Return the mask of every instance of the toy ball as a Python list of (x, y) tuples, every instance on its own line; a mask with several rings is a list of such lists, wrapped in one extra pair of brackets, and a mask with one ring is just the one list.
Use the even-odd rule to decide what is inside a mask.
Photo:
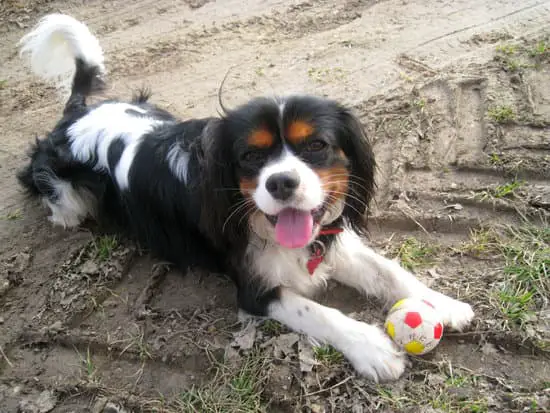
[(414, 298), (406, 298), (395, 303), (388, 313), (385, 323), (385, 329), (387, 333), (398, 346), (409, 354), (418, 355), (422, 355), (427, 353), (434, 349), (439, 343), (443, 334), (443, 325), (437, 311), (433, 305), (426, 300)]

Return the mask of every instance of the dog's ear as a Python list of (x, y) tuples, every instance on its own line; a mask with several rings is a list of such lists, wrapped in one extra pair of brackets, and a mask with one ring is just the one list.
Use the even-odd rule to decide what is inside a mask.
[(204, 129), (201, 139), (200, 161), (201, 171), (199, 186), (201, 195), (201, 211), (199, 225), (202, 231), (216, 247), (224, 249), (230, 244), (234, 244), (245, 235), (244, 229), (239, 227), (238, 220), (229, 220), (229, 215), (243, 198), (239, 190), (236, 175), (236, 164), (233, 156), (232, 139), (224, 133), (225, 129), (223, 120), (213, 118)]
[(372, 148), (365, 131), (358, 118), (347, 108), (339, 107), (340, 126), (339, 137), (341, 146), (346, 156), (350, 162), (350, 176), (348, 194), (346, 201), (346, 205), (343, 212), (343, 216), (348, 220), (353, 229), (363, 235), (367, 230), (367, 219), (368, 209), (371, 200), (374, 194), (375, 185), (374, 176), (376, 164), (374, 154)]

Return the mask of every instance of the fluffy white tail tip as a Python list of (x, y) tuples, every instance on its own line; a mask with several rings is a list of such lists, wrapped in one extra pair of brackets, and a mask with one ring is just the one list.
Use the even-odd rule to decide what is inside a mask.
[(28, 56), (32, 72), (45, 79), (55, 80), (62, 83), (71, 79), (75, 69), (75, 59), (79, 58), (89, 66), (99, 68), (101, 73), (105, 73), (103, 51), (97, 39), (90, 31), (86, 25), (70, 16), (61, 14), (50, 14), (41, 19), (33, 29), (19, 41), (21, 56)]

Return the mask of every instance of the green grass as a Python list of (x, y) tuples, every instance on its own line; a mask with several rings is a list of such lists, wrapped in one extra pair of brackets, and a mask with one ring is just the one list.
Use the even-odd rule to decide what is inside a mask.
[(527, 226), (519, 228), (508, 227), (507, 238), (498, 248), (504, 257), (506, 262), (503, 270), (506, 280), (500, 291), (499, 297), (503, 314), (514, 323), (521, 324), (527, 320), (532, 311), (540, 310), (541, 306), (545, 305), (550, 297), (550, 226)]
[(503, 261), (501, 272), (502, 278), (500, 283), (496, 284), (495, 299), (498, 309), (505, 319), (512, 324), (522, 327), (531, 319), (532, 315), (547, 308), (550, 300), (550, 227), (545, 224), (537, 225), (525, 224), (518, 227), (508, 226), (503, 228), (472, 231), (469, 241), (461, 246), (461, 252), (477, 256), (486, 256)]
[(319, 83), (328, 83), (334, 81), (338, 81), (344, 79), (345, 73), (342, 68), (337, 67), (335, 68), (309, 68), (307, 72), (309, 78)]
[[(379, 403), (394, 411), (424, 411), (427, 405), (440, 412), (457, 413), (484, 413), (488, 412), (487, 400), (480, 398), (472, 398), (464, 399), (463, 396), (450, 392), (449, 389), (458, 387), (462, 387), (469, 390), (477, 386), (476, 380), (466, 375), (455, 375), (447, 379), (444, 384), (433, 385), (416, 383), (405, 391), (400, 390), (396, 392), (385, 386), (377, 386), (377, 395), (379, 399)], [(469, 391), (465, 391), (465, 395), (469, 394)]]
[(425, 99), (423, 98), (418, 98), (413, 101), (413, 106), (418, 109), (421, 110), (423, 110), (426, 106), (427, 103)]
[(4, 89), (5, 88), (7, 84), (7, 80), (5, 79), (0, 79), (0, 90)]
[(517, 49), (518, 48), (514, 45), (500, 45), (496, 47), (496, 51), (499, 53), (501, 53), (507, 55), (512, 55), (516, 53)]
[(128, 329), (127, 334), (128, 338), (116, 341), (111, 342), (110, 344), (120, 344), (124, 346), (120, 352), (120, 356), (128, 351), (132, 351), (139, 356), (140, 361), (144, 362), (148, 360), (153, 359), (152, 351), (147, 342), (145, 338), (145, 332), (143, 328), (136, 324), (134, 324), (135, 329)]
[(278, 321), (270, 319), (267, 319), (261, 324), (260, 329), (265, 333), (272, 336), (276, 336), (280, 335), (283, 330), (283, 326)]
[(493, 191), (493, 196), (496, 198), (503, 198), (508, 197), (515, 194), (517, 189), (521, 188), (524, 184), (524, 181), (514, 180), (510, 182), (496, 187), (495, 187)]
[(504, 105), (500, 105), (498, 106), (494, 106), (488, 109), (488, 116), (496, 122), (499, 123), (506, 123), (511, 121), (515, 119), (515, 114), (513, 110), (510, 106)]
[(454, 375), (449, 377), (448, 377), (445, 382), (448, 386), (457, 387), (462, 387), (466, 386), (469, 382), (469, 380), (467, 376), (459, 375)]
[(501, 157), (497, 154), (496, 153), (492, 153), (491, 155), (490, 153), (490, 157), (489, 161), (491, 165), (498, 166), (503, 164), (503, 161)]
[(90, 384), (94, 383), (96, 384), (100, 382), (100, 380), (96, 366), (94, 364), (89, 348), (87, 348), (85, 357), (83, 356), (76, 350), (82, 364), (83, 372), (86, 382)]
[(437, 247), (423, 243), (415, 238), (409, 236), (401, 245), (396, 252), (396, 255), (399, 259), (402, 266), (410, 271), (413, 271), (417, 269), (431, 265), (435, 262), (435, 256), (437, 252)]
[(318, 346), (313, 347), (313, 352), (316, 360), (327, 366), (330, 366), (342, 363), (344, 359), (343, 354), (338, 351), (329, 345), (324, 345)]
[(513, 181), (491, 188), (485, 191), (478, 192), (475, 197), (482, 201), (486, 200), (495, 199), (505, 199), (517, 197), (519, 196), (518, 190), (522, 188), (525, 184), (525, 182), (520, 180), (514, 179)]
[(456, 400), (456, 398), (451, 397), (444, 391), (442, 391), (430, 401), (430, 405), (435, 409), (450, 413), (488, 413), (488, 408), (487, 403), (484, 399), (474, 400)]
[(94, 244), (97, 258), (101, 261), (107, 261), (111, 256), (113, 251), (118, 245), (118, 241), (116, 236), (105, 235), (98, 237), (94, 240)]
[(211, 381), (202, 386), (194, 388), (182, 394), (176, 404), (177, 412), (218, 413), (253, 413), (266, 411), (266, 407), (262, 399), (262, 395), (267, 374), (267, 359), (260, 354), (252, 352), (243, 362), (240, 367), (234, 369), (222, 364), (217, 364), (215, 377)]
[(1, 219), (9, 221), (14, 221), (22, 218), (22, 212), (19, 210), (21, 209), (16, 209), (16, 210), (8, 212), (7, 214), (1, 217), (0, 218)]
[(535, 57), (543, 55), (550, 52), (550, 47), (545, 41), (542, 41), (538, 42), (536, 46), (535, 46), (531, 49), (529, 54), (533, 57)]

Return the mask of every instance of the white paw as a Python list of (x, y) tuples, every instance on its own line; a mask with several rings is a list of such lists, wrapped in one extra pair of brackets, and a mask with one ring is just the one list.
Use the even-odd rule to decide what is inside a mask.
[(354, 322), (345, 328), (346, 332), (342, 337), (340, 343), (340, 349), (352, 364), (358, 373), (377, 382), (396, 380), (403, 374), (406, 366), (406, 358), (404, 354), (399, 351), (389, 337), (378, 327), (361, 322), (350, 320)]
[(433, 303), (436, 308), (442, 315), (444, 325), (449, 327), (452, 329), (460, 331), (469, 325), (474, 317), (474, 313), (472, 308), (469, 304), (445, 296)]

